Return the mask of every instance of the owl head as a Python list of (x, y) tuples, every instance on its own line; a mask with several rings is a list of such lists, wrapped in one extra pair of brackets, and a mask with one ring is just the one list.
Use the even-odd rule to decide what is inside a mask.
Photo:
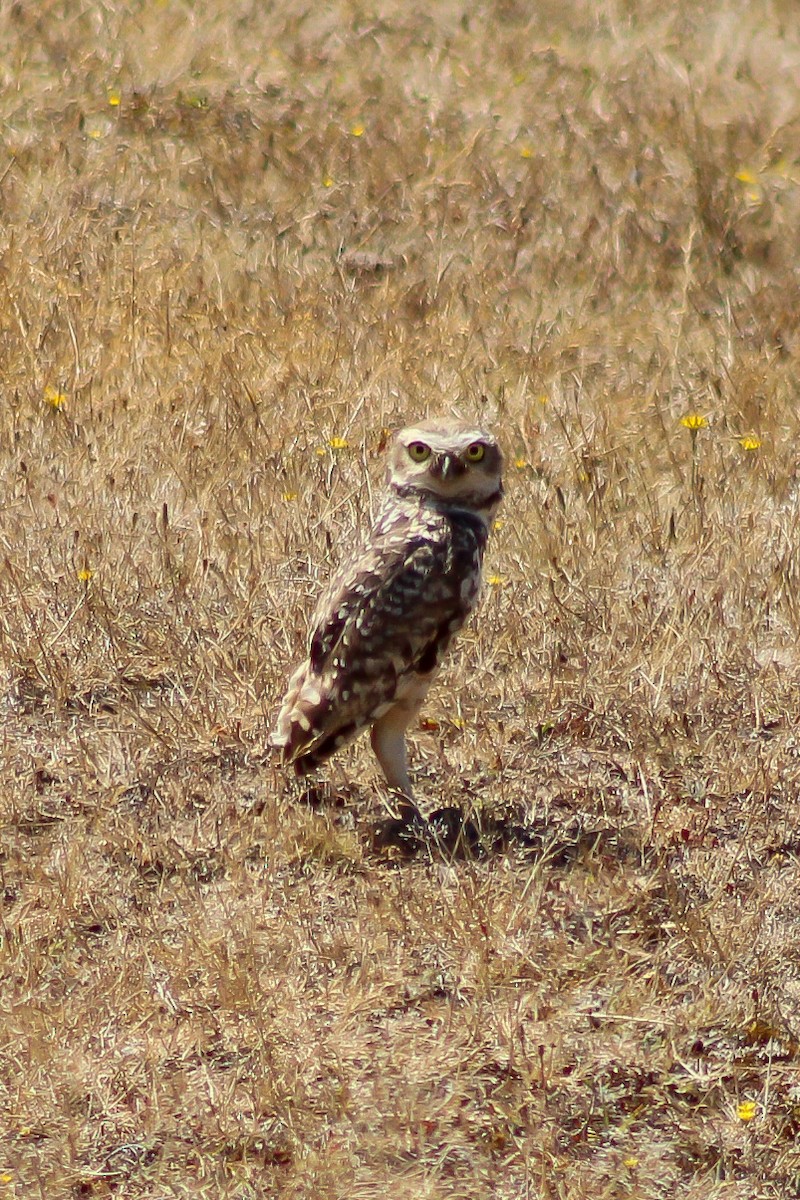
[(479, 511), (497, 506), (502, 496), (502, 455), (496, 440), (492, 435), (470, 424), (445, 418), (425, 421), (401, 430), (395, 437), (389, 464), (389, 479), (391, 486), (404, 492), (418, 492), (441, 501)]

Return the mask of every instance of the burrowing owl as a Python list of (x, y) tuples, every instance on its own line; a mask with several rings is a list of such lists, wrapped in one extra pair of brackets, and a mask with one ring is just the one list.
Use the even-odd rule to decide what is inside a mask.
[(308, 658), (292, 676), (272, 739), (299, 774), (305, 774), (371, 725), (371, 744), (390, 787), (411, 798), (404, 733), (418, 711), (452, 638), (476, 604), (490, 523), (502, 497), (502, 455), (493, 436), (469, 424), (441, 418), (406, 428), (396, 436), (391, 452), (384, 505), (364, 547), (338, 571), (321, 598), (313, 618)]

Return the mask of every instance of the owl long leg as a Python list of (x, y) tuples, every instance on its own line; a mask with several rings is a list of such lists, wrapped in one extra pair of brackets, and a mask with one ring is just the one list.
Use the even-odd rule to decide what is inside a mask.
[(381, 717), (373, 724), (371, 732), (371, 744), (389, 786), (404, 794), (408, 799), (413, 799), (413, 791), (408, 773), (407, 754), (405, 739), (406, 729), (419, 710), (423, 697), (397, 702)]

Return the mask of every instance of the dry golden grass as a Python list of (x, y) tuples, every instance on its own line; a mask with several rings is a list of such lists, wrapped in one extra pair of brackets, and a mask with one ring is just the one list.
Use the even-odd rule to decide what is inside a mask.
[[(0, 694), (4, 719), (0, 789), (0, 1196), (392, 1199), (793, 1198), (800, 1191), (799, 468), (800, 17), (793, 3), (674, 3), (305, 4), (9, 1), (0, 4), (0, 352)], [(264, 752), (268, 727), (321, 580), (373, 509), (383, 431), (412, 417), (454, 409), (493, 424), (509, 452), (508, 500), (490, 551), (488, 596), (432, 696), (413, 746), (420, 787), (431, 806), (457, 805), (485, 831), (506, 824), (477, 857), (397, 856), (371, 841), (383, 797), (365, 745), (341, 755), (330, 803), (312, 811)]]

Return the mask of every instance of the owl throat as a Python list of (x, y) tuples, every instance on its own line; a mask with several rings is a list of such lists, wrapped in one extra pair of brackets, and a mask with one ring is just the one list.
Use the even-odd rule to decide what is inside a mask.
[(445, 496), (413, 483), (391, 483), (390, 488), (393, 495), (413, 506), (452, 517), (461, 515), (476, 518), (488, 529), (503, 497), (503, 487), (500, 483), (496, 490), (488, 494), (477, 491), (473, 492), (465, 491), (457, 495)]

